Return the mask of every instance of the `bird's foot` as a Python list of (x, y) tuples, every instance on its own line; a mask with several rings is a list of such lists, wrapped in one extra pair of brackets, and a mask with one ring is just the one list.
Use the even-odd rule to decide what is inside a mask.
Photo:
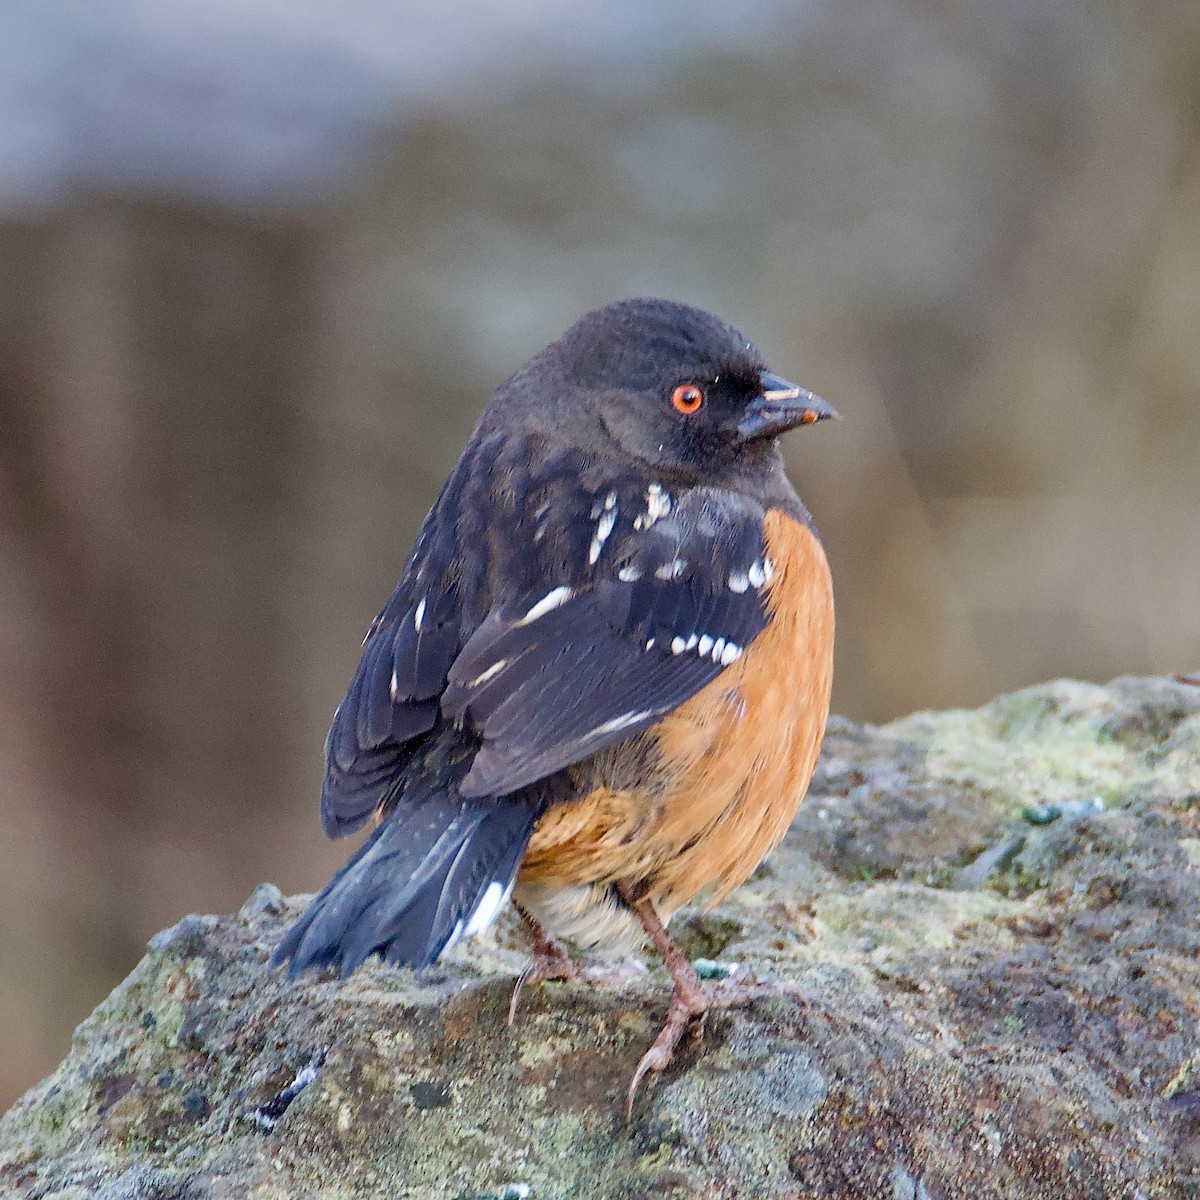
[(576, 964), (562, 943), (543, 933), (536, 940), (534, 956), (526, 966), (516, 981), (511, 997), (508, 1016), (508, 1025), (514, 1025), (521, 992), (526, 985), (552, 981), (576, 983), (586, 979), (584, 971)]
[(670, 1062), (674, 1051), (692, 1018), (703, 1015), (711, 1009), (737, 1007), (774, 992), (772, 986), (759, 984), (750, 971), (742, 965), (726, 978), (705, 985), (697, 971), (671, 939), (650, 900), (627, 885), (618, 885), (618, 893), (625, 904), (637, 915), (663, 961), (675, 985), (666, 1021), (658, 1036), (640, 1061), (631, 1081), (626, 1098), (626, 1118), (630, 1119), (638, 1086), (646, 1073), (662, 1071)]
[(692, 1018), (705, 1014), (710, 1006), (709, 996), (697, 978), (693, 987), (688, 980), (677, 979), (666, 1021), (657, 1037), (641, 1059), (632, 1077), (626, 1097), (626, 1119), (631, 1119), (634, 1100), (641, 1080), (649, 1071), (660, 1072), (668, 1065), (679, 1042)]
[(631, 1119), (633, 1105), (639, 1085), (647, 1073), (661, 1071), (668, 1066), (679, 1043), (693, 1018), (702, 1018), (711, 1010), (743, 1006), (774, 991), (769, 985), (760, 984), (748, 970), (741, 968), (728, 978), (706, 986), (689, 966), (687, 971), (672, 969), (675, 985), (666, 1021), (657, 1037), (640, 1061), (631, 1080), (626, 1099), (626, 1118)]

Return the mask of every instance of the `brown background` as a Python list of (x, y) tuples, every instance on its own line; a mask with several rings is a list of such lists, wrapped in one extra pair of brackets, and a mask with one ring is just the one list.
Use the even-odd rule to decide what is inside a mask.
[(417, 525), (492, 386), (585, 309), (621, 295), (663, 294), (711, 307), (741, 327), (779, 369), (832, 399), (848, 420), (791, 439), (792, 474), (825, 533), (840, 602), (836, 708), (875, 721), (923, 706), (966, 705), (1047, 677), (1180, 670), (1200, 666), (1200, 7), (1190, 3), (865, 0), (852, 6), (750, 3), (711, 13), (672, 4), (383, 5), (123, 3), (96, 10), (52, 4), (0, 17), (0, 423), (0, 1102), (3, 1106), (62, 1055), (72, 1027), (134, 963), (147, 936), (190, 910), (230, 910), (264, 877), (292, 891), (316, 887), (348, 849), (322, 842), (315, 811), (321, 741), (370, 619), (390, 590)]

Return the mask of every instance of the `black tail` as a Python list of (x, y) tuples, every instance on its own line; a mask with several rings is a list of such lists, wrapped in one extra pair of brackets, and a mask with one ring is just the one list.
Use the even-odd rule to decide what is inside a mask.
[(276, 949), (271, 965), (290, 961), (291, 975), (310, 967), (335, 966), (344, 978), (374, 952), (396, 964), (426, 967), (462, 935), (479, 932), (492, 921), (507, 897), (534, 826), (545, 805), (527, 793), (519, 797), (465, 799), (458, 794), (457, 782), (470, 765), (445, 744), (447, 730), (436, 747), (373, 835), (312, 902)]

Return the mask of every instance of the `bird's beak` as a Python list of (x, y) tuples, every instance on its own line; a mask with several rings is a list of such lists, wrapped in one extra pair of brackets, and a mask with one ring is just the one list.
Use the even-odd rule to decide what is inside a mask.
[(799, 425), (811, 424), (824, 419), (836, 418), (840, 415), (832, 406), (813, 393), (766, 371), (760, 374), (761, 393), (747, 407), (737, 427), (738, 438), (744, 442), (776, 436)]

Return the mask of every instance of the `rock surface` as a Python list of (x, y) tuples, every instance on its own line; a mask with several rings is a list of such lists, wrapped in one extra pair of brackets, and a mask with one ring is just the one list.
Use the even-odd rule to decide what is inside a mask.
[(80, 1026), (66, 1061), (0, 1121), (0, 1193), (68, 1200), (207, 1200), (219, 1197), (631, 1197), (1148, 1198), (1200, 1196), (1200, 686), (1164, 679), (1120, 679), (1106, 688), (1062, 681), (1004, 697), (976, 712), (920, 713), (880, 729), (833, 722), (814, 788), (786, 842), (747, 885), (713, 912), (683, 918), (676, 930), (689, 955), (746, 963), (779, 992), (739, 1012), (714, 1015), (663, 1076), (647, 1081), (628, 1124), (621, 1113), (625, 1083), (664, 1015), (668, 984), (658, 967), (619, 990), (548, 985), (527, 994), (515, 1028), (503, 1019), (523, 948), (511, 925), (420, 977), (371, 964), (345, 983), (310, 977), (293, 986), (264, 963), (296, 905), (262, 884), (236, 917), (190, 916), (155, 938), (134, 973)]

